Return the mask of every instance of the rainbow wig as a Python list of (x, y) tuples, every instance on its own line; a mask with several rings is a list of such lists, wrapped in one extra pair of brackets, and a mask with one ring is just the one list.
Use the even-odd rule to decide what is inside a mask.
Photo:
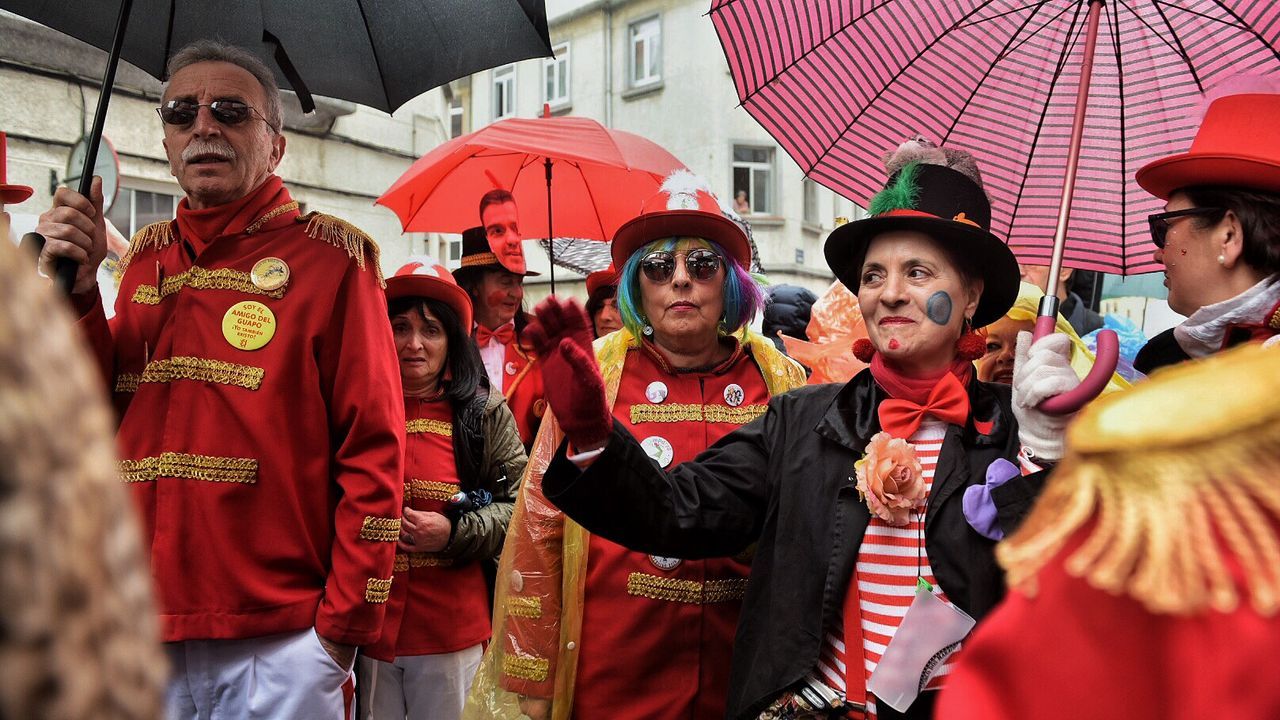
[(684, 252), (697, 248), (707, 248), (719, 255), (727, 268), (723, 287), (724, 309), (720, 324), (722, 333), (733, 334), (749, 323), (764, 304), (764, 293), (758, 281), (717, 243), (701, 238), (673, 238), (654, 240), (630, 255), (621, 269), (617, 295), (617, 306), (625, 327), (635, 337), (641, 337), (643, 327), (649, 323), (643, 312), (639, 279), (641, 260), (648, 254), (655, 251)]

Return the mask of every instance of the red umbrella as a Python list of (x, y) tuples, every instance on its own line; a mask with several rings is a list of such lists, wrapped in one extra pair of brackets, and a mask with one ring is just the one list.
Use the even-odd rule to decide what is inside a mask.
[[(643, 201), (657, 192), (665, 176), (686, 166), (660, 146), (640, 136), (606, 128), (589, 118), (565, 117), (502, 120), (443, 144), (415, 162), (376, 202), (396, 212), (405, 231), (460, 232), (479, 223), (478, 204), (483, 194), (498, 187), (510, 191), (520, 203), (521, 225), (530, 236), (584, 238), (608, 242), (621, 224), (637, 215)], [(554, 263), (551, 286), (554, 293)]]

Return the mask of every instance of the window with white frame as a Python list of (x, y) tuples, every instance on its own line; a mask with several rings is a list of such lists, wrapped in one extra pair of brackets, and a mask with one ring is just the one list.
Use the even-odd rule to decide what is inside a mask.
[(515, 108), (516, 77), (514, 64), (507, 64), (493, 70), (493, 119), (497, 120), (514, 115)]
[(564, 107), (570, 105), (570, 48), (569, 43), (562, 43), (553, 47), (555, 58), (546, 58), (543, 62), (543, 84), (544, 90), (543, 101), (553, 107)]
[(656, 83), (661, 80), (661, 28), (659, 15), (644, 19), (629, 24), (629, 79), (631, 87), (640, 87)]
[(821, 219), (819, 215), (818, 204), (818, 187), (816, 182), (808, 178), (803, 178), (803, 221), (808, 224), (813, 225), (821, 225)]
[(173, 220), (180, 197), (163, 193), (158, 193), (123, 187), (118, 192), (116, 199), (107, 214), (107, 218), (126, 239), (131, 238), (139, 229), (154, 222)]
[(450, 137), (455, 138), (461, 136), (465, 131), (465, 110), (463, 100), (460, 93), (454, 93), (450, 100), (449, 107), (450, 131)]
[(775, 210), (775, 202), (773, 196), (774, 150), (770, 147), (735, 145), (733, 149), (732, 175), (735, 206), (744, 200), (750, 213), (763, 214), (773, 214)]

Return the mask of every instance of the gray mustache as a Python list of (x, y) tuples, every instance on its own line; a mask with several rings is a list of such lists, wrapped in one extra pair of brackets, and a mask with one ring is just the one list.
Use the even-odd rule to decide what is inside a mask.
[(235, 151), (229, 143), (206, 140), (195, 140), (182, 151), (181, 156), (182, 161), (189, 162), (198, 157), (211, 155), (227, 161), (233, 161), (237, 158)]

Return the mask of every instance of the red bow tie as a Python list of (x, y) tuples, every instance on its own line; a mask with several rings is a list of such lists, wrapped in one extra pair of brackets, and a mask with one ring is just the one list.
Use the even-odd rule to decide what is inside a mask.
[(515, 339), (515, 333), (513, 325), (508, 323), (495, 330), (491, 330), (482, 325), (477, 325), (475, 335), (475, 339), (478, 346), (482, 348), (488, 346), (491, 339), (496, 339), (500, 344), (507, 345), (512, 343)]
[(932, 415), (951, 424), (963, 425), (968, 419), (970, 407), (966, 390), (954, 374), (947, 372), (934, 387), (923, 405), (900, 399), (888, 399), (881, 402), (878, 411), (881, 428), (895, 438), (907, 439), (916, 432), (926, 415)]

